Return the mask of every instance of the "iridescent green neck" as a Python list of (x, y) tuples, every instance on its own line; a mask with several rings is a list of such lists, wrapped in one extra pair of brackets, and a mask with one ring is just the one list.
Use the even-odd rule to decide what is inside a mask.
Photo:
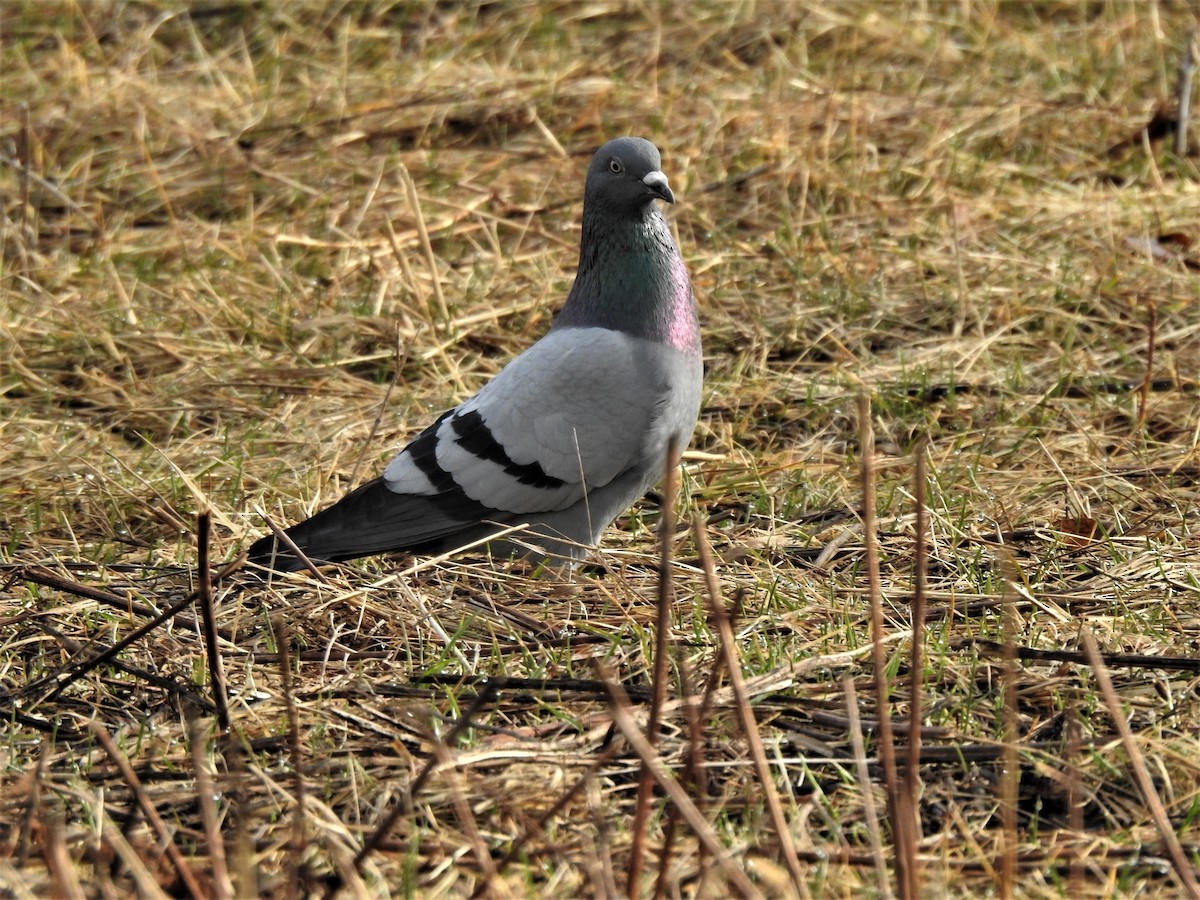
[(662, 214), (651, 202), (637, 219), (590, 215), (585, 208), (578, 273), (570, 294), (553, 327), (603, 327), (668, 344), (683, 352), (700, 355), (700, 342), (696, 309), (685, 265)]

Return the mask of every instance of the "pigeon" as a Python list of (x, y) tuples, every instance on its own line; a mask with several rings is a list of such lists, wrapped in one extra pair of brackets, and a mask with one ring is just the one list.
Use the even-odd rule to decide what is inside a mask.
[[(445, 413), (401, 450), (380, 475), (311, 517), (285, 530), (288, 537), (313, 563), (334, 563), (387, 552), (444, 553), (507, 531), (511, 539), (489, 542), (491, 551), (572, 565), (598, 543), (605, 528), (660, 478), (672, 440), (681, 451), (689, 442), (699, 416), (703, 371), (697, 308), (685, 264), (656, 200), (675, 203), (655, 145), (639, 137), (622, 137), (603, 144), (592, 159), (586, 176), (577, 274), (567, 298), (547, 334), (507, 364), (471, 398)], [(269, 533), (249, 548), (248, 561), (278, 571), (297, 571), (305, 566), (286, 544)], [(515, 534), (510, 526), (528, 526)]]

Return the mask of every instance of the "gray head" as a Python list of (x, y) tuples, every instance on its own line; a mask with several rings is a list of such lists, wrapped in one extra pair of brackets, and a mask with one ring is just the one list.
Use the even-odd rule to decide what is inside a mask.
[(632, 136), (609, 141), (597, 151), (588, 169), (585, 188), (579, 262), (575, 281), (565, 304), (555, 321), (554, 328), (603, 327), (663, 342), (698, 357), (700, 346), (696, 309), (686, 268), (665, 218), (654, 202), (656, 198), (674, 204), (674, 196), (662, 171), (659, 152), (651, 142)]
[(635, 137), (624, 137), (608, 141), (597, 151), (590, 165), (586, 179), (584, 205), (585, 211), (605, 216), (641, 218), (653, 200), (660, 199), (670, 203), (675, 202), (666, 177), (660, 169), (661, 161), (658, 149), (650, 141)]

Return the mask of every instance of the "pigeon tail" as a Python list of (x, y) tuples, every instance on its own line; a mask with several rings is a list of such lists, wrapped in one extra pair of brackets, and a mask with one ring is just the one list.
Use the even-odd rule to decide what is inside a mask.
[[(313, 562), (340, 562), (387, 552), (436, 553), (469, 543), (503, 528), (506, 523), (498, 520), (497, 510), (487, 510), (460, 493), (427, 496), (396, 494), (381, 477), (364, 484), (337, 502), (284, 531), (297, 548)], [(297, 571), (305, 567), (285, 543), (269, 533), (254, 543), (248, 551), (248, 562), (280, 571)], [(490, 517), (496, 524), (485, 521)]]

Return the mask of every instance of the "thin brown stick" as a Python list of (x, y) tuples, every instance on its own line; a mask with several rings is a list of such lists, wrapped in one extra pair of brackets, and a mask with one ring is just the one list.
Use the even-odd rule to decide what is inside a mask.
[[(411, 809), (413, 799), (419, 792), (437, 764), (437, 756), (431, 756), (403, 796), (396, 801), (376, 826), (353, 859), (352, 864), (355, 873), (361, 875), (366, 859), (377, 850), (401, 816)], [(443, 740), (450, 745), (470, 724), (472, 717), (494, 698), (495, 690), (491, 684), (485, 683), (480, 692), (462, 716), (449, 731)], [(335, 895), (342, 886), (341, 877), (332, 877), (324, 895), (327, 900)]]
[(445, 741), (433, 734), (431, 739), (434, 755), (446, 780), (450, 795), (459, 823), (470, 842), (482, 874), (485, 891), (503, 896), (508, 896), (508, 892), (500, 879), (489, 849), (479, 830), (478, 825), (464, 792), (462, 782), (457, 770), (454, 759)]
[(234, 896), (233, 886), (226, 863), (224, 843), (214, 799), (216, 793), (206, 751), (206, 729), (199, 718), (192, 716), (187, 721), (189, 743), (195, 781), (195, 794), (200, 811), (211, 866), (212, 896), (218, 900), (225, 900)]
[(710, 613), (717, 631), (729, 683), (735, 698), (734, 707), (750, 751), (757, 775), (763, 790), (765, 804), (795, 891), (801, 897), (808, 896), (805, 874), (797, 855), (790, 825), (783, 809), (766, 754), (741, 669), (736, 640), (730, 619), (718, 593), (713, 593), (711, 587), (717, 583), (711, 547), (703, 529), (696, 529), (697, 547), (709, 588)]
[(652, 896), (656, 900), (666, 896), (671, 859), (679, 826), (680, 815), (675, 808), (671, 807), (664, 825), (662, 844), (658, 857), (658, 869), (656, 874)]
[(227, 692), (219, 644), (210, 562), (211, 514), (206, 508), (197, 515), (197, 565), (199, 584), (197, 592), (197, 603), (203, 631), (212, 697), (218, 725), (222, 732), (228, 731), (230, 723)]
[[(114, 657), (108, 662), (112, 667), (128, 674), (162, 690), (171, 695), (184, 699), (187, 703), (207, 712), (213, 712), (215, 707), (191, 685), (167, 676), (163, 676)], [(75, 640), (37, 617), (33, 625), (59, 642), (72, 656), (83, 656), (90, 646)], [(34, 692), (44, 681), (39, 681), (22, 689), (22, 693)]]
[[(23, 865), (28, 857), (31, 849), (34, 826), (41, 809), (42, 785), (52, 745), (50, 741), (42, 741), (37, 761), (25, 777), (29, 782), (26, 807), (22, 816), (18, 833), (10, 836), (9, 842), (15, 844), (15, 851), (12, 855), (19, 866)], [(0, 851), (8, 850), (7, 846), (0, 846)]]
[[(135, 600), (129, 595), (118, 594), (61, 576), (41, 565), (32, 565), (19, 568), (19, 578), (24, 580), (91, 600), (117, 610), (144, 618), (157, 616), (158, 612), (153, 608)], [(199, 624), (192, 616), (180, 615), (176, 618), (180, 626), (189, 630), (199, 630)], [(230, 636), (226, 633), (222, 633), (222, 637), (228, 640)]]
[(914, 560), (914, 590), (911, 608), (910, 705), (903, 789), (906, 804), (911, 814), (912, 866), (908, 874), (910, 878), (909, 893), (911, 897), (921, 897), (921, 881), (920, 864), (916, 851), (921, 842), (921, 826), (919, 813), (921, 740), (923, 717), (924, 634), (926, 613), (929, 534), (927, 495), (928, 481), (928, 444), (926, 439), (921, 439), (915, 452), (914, 483), (915, 523)]
[(272, 627), (279, 653), (279, 666), (281, 682), (281, 692), (284, 700), (288, 745), (295, 803), (292, 816), (292, 832), (289, 844), (289, 852), (291, 872), (290, 888), (298, 896), (303, 894), (301, 887), (305, 872), (304, 855), (306, 846), (305, 805), (306, 788), (303, 749), (301, 741), (299, 717), (294, 694), (291, 654), (291, 635), (286, 620), (282, 615), (272, 619)]
[[(659, 563), (654, 655), (651, 682), (652, 692), (646, 727), (647, 742), (654, 748), (658, 741), (659, 721), (667, 691), (671, 613), (673, 594), (670, 574), (671, 540), (674, 530), (674, 500), (679, 451), (677, 441), (673, 436), (668, 445), (665, 463), (663, 498), (659, 518), (660, 557)], [(625, 889), (631, 900), (638, 897), (645, 856), (645, 846), (654, 782), (644, 760), (640, 772), (632, 831), (632, 840)]]
[(1119, 734), (1130, 763), (1134, 779), (1155, 823), (1185, 895), (1192, 900), (1200, 900), (1200, 883), (1192, 864), (1185, 853), (1147, 770), (1144, 758), (1126, 718), (1095, 639), (1090, 630), (1084, 630), (1081, 638), (1098, 686)]
[(863, 500), (863, 536), (869, 585), (872, 656), (877, 709), (879, 754), (884, 773), (895, 858), (897, 894), (904, 900), (912, 900), (910, 871), (915, 864), (915, 848), (911, 840), (910, 813), (906, 811), (899, 788), (884, 647), (886, 633), (883, 613), (876, 516), (875, 449), (870, 396), (864, 392), (858, 398), (859, 431), (861, 454), (861, 489)]
[[(701, 721), (705, 720), (710, 712), (721, 683), (724, 672), (725, 660), (723, 654), (718, 654), (708, 678), (697, 715)], [(698, 548), (697, 558), (704, 573), (706, 590), (711, 604), (717, 602), (721, 595), (714, 562), (711, 558), (711, 544), (697, 533), (695, 537), (697, 548), (706, 547), (711, 559), (706, 564)], [(724, 610), (731, 629), (735, 628), (737, 619), (741, 612), (744, 594), (740, 586), (735, 592), (732, 610)], [(705, 524), (697, 517), (693, 517), (693, 532), (700, 532)]]
[(1137, 424), (1139, 430), (1144, 428), (1148, 412), (1149, 393), (1153, 378), (1158, 320), (1158, 307), (1154, 299), (1149, 299), (1147, 303), (1147, 329), (1145, 370), (1143, 378), (1138, 390), (1138, 401)]
[(704, 718), (702, 714), (701, 699), (694, 689), (694, 681), (682, 652), (678, 652), (677, 666), (679, 670), (689, 741), (687, 752), (688, 767), (686, 771), (689, 782), (693, 787), (699, 806), (708, 793), (707, 774), (705, 768), (705, 745)]
[(122, 777), (129, 786), (140, 809), (153, 829), (158, 841), (189, 894), (197, 898), (207, 896), (176, 843), (127, 758), (118, 748), (103, 725), (94, 721), (87, 724), (105, 752), (117, 767)]
[(674, 779), (654, 748), (650, 746), (630, 711), (632, 706), (623, 689), (602, 661), (597, 661), (600, 676), (609, 685), (610, 699), (609, 709), (615, 724), (638, 757), (647, 765), (656, 782), (678, 809), (701, 843), (705, 845), (731, 886), (740, 896), (757, 898), (762, 896), (718, 838), (682, 786)]
[(430, 325), (437, 327), (445, 327), (449, 322), (449, 313), (443, 293), (438, 270), (436, 255), (433, 250), (420, 202), (416, 185), (406, 167), (401, 164), (398, 169), (414, 219), (417, 228), (419, 241), (430, 271), (430, 276), (437, 308), (437, 320), (426, 311)]
[(66, 845), (64, 825), (60, 813), (50, 811), (43, 805), (39, 813), (43, 836), (42, 852), (54, 886), (54, 896), (71, 900), (84, 900), (85, 895), (69, 850)]
[[(1156, 669), (1200, 673), (1200, 658), (1174, 656), (1104, 652), (1102, 656), (1106, 666)], [(1088, 665), (1087, 655), (1081, 651), (1043, 649), (1017, 645), (1014, 649), (1019, 660), (1041, 662), (1067, 662)], [(981, 639), (972, 639), (957, 645), (974, 647), (984, 655), (993, 654), (1003, 654), (1004, 648), (1002, 643)], [(1028, 607), (1028, 603), (1010, 603), (1014, 610)]]
[(601, 789), (594, 781), (588, 785), (587, 817), (591, 824), (591, 831), (585, 836), (586, 854), (581, 866), (588, 872), (591, 890), (595, 897), (614, 898), (620, 896), (621, 888), (617, 883), (616, 870), (613, 860), (612, 832), (613, 826)]
[[(1003, 700), (1001, 741), (1003, 749), (1000, 783), (1000, 796), (1002, 848), (1000, 857), (998, 891), (1002, 898), (1012, 898), (1016, 886), (1018, 837), (1017, 807), (1020, 776), (1019, 748), (1019, 726), (1017, 684), (1019, 671), (1015, 640), (1019, 616), (1015, 608), (1016, 589), (1005, 590), (1002, 606), (1002, 630)], [(1020, 576), (1015, 560), (1006, 552), (1002, 559), (1002, 567), (1007, 570), (1009, 583), (1014, 585)]]
[[(14, 158), (0, 152), (0, 164), (8, 166), (17, 172), (24, 199), (21, 207), (26, 207), (29, 202), (28, 196), (31, 184), (36, 184), (39, 189), (50, 194), (84, 220), (88, 227), (91, 235), (98, 236), (103, 230), (97, 220), (90, 215), (86, 208), (73, 198), (51, 179), (46, 178), (33, 171), (24, 155), (18, 147), (18, 155)], [(27, 119), (29, 110), (27, 105), (21, 104), (23, 114)], [(22, 208), (22, 215), (27, 217), (27, 210)], [(27, 133), (26, 140), (30, 140)]]
[[(136, 894), (140, 900), (168, 900), (169, 896), (163, 889), (143, 858), (129, 842), (121, 829), (106, 811), (102, 811), (102, 825), (105, 843), (110, 847), (136, 888)], [(105, 896), (105, 892), (102, 888), (99, 896)], [(218, 896), (214, 890), (214, 897)]]
[(672, 644), (671, 636), (674, 595), (673, 582), (671, 577), (672, 547), (676, 524), (676, 497), (678, 489), (678, 473), (680, 462), (680, 450), (677, 437), (673, 436), (669, 439), (665, 460), (662, 501), (658, 526), (660, 553), (657, 588), (655, 648), (651, 701), (647, 729), (647, 738), (656, 742), (658, 726), (667, 697), (670, 659)]
[[(29, 214), (32, 209), (30, 202), (32, 174), (30, 170), (31, 152), (34, 144), (29, 103), (21, 102), (18, 107), (20, 111), (22, 123), (16, 150), (16, 161), (20, 190), (20, 224), (23, 231), (27, 227)], [(58, 189), (61, 196), (68, 196)]]
[(384, 223), (390, 247), (399, 266), (404, 280), (425, 309), (427, 322), (432, 320), (429, 315), (427, 298), (417, 282), (409, 264), (406, 256), (400, 246), (390, 218), (384, 217)]
[(398, 322), (395, 327), (395, 369), (384, 395), (380, 402), (375, 418), (369, 431), (361, 446), (362, 448), (355, 458), (347, 483), (352, 488), (358, 485), (358, 474), (367, 457), (369, 448), (373, 447), (375, 443), (375, 438), (381, 425), (383, 417), (389, 408), (390, 399), (401, 377), (407, 356), (403, 351), (401, 337), (400, 326)]
[(879, 895), (886, 900), (893, 897), (872, 789), (872, 783), (866, 756), (861, 724), (858, 713), (858, 699), (853, 676), (847, 675), (842, 681), (849, 723), (849, 730), (863, 801), (863, 810), (871, 845), (871, 855), (874, 865)]
[[(688, 741), (683, 782), (690, 790), (701, 813), (705, 812), (704, 800), (707, 788), (703, 765), (704, 757), (704, 738), (703, 725), (699, 715), (700, 699), (694, 692), (688, 665), (682, 653), (676, 645), (676, 662), (687, 725)], [(676, 808), (671, 806), (665, 827), (654, 893), (655, 898), (666, 896), (669, 883), (670, 862), (680, 822), (680, 814)], [(701, 870), (700, 877), (703, 878), (708, 862), (706, 850), (701, 845), (698, 849), (697, 867)], [(696, 895), (703, 895), (698, 887)]]
[(123, 639), (91, 659), (69, 664), (59, 671), (38, 683), (39, 685), (48, 680), (56, 681), (55, 687), (47, 693), (43, 700), (52, 700), (73, 683), (93, 670), (119, 655), (124, 650), (196, 602), (197, 591), (193, 591), (142, 626), (136, 629)]
[(260, 515), (276, 539), (276, 546), (281, 545), (287, 547), (307, 570), (311, 574), (321, 583), (329, 584), (328, 580), (311, 560), (296, 544), (288, 534), (260, 510)]
[[(546, 824), (561, 813), (587, 786), (594, 778), (597, 772), (617, 754), (619, 744), (613, 743), (603, 750), (569, 789), (520, 836), (496, 865), (497, 875), (501, 874), (520, 854), (532, 836), (544, 834)], [(472, 894), (472, 898), (480, 897), (487, 886), (481, 883)]]
[(254, 842), (250, 832), (252, 811), (249, 786), (251, 778), (246, 761), (247, 755), (242, 736), (236, 729), (222, 736), (222, 749), (226, 770), (226, 791), (230, 813), (233, 823), (231, 839), (227, 854), (232, 860), (231, 879), (236, 897), (254, 896), (259, 893), (259, 871), (256, 864)]

